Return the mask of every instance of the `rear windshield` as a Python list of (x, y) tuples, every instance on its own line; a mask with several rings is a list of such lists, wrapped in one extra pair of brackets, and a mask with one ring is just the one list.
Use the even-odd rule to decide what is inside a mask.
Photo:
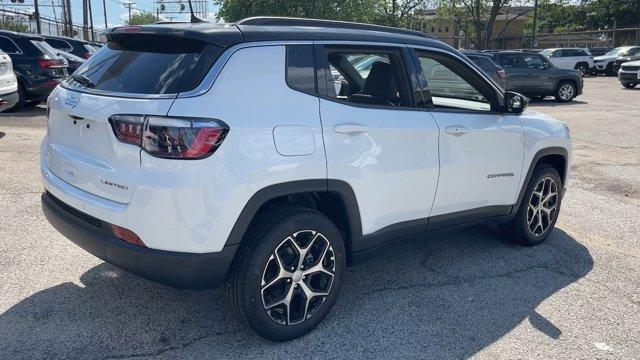
[(224, 48), (197, 40), (145, 34), (128, 34), (115, 37), (91, 57), (75, 74), (91, 81), (90, 87), (101, 91), (138, 94), (173, 94), (192, 90), (198, 86), (206, 74), (222, 52)]
[(36, 40), (31, 40), (31, 43), (35, 46), (44, 54), (52, 58), (58, 58), (61, 57), (57, 54), (60, 52), (51, 46), (51, 45), (44, 41)]

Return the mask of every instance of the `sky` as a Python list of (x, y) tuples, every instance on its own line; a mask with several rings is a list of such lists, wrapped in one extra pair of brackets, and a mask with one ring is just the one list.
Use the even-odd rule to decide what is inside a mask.
[[(97, 30), (105, 27), (103, 1), (106, 6), (108, 27), (123, 25), (128, 17), (128, 9), (123, 3), (131, 2), (133, 11), (156, 12), (156, 0), (91, 0), (94, 28)], [(54, 18), (52, 3), (57, 5), (61, 4), (61, 0), (39, 0), (40, 13), (44, 16)], [(82, 25), (82, 0), (70, 0), (72, 7), (72, 15), (74, 25)], [(215, 21), (216, 8), (212, 0), (208, 0), (208, 10), (210, 14), (209, 21)], [(189, 20), (187, 0), (182, 0), (187, 7), (187, 13), (183, 15), (170, 15), (175, 17), (173, 20), (177, 21), (182, 20)], [(0, 0), (0, 5), (7, 7), (16, 6), (8, 0)], [(60, 7), (56, 7), (55, 9), (58, 20), (60, 19), (62, 11)], [(33, 5), (33, 0), (25, 0), (25, 4)], [(28, 6), (20, 6), (19, 9), (24, 10), (29, 10)], [(181, 1), (179, 0), (165, 0), (168, 1)]]

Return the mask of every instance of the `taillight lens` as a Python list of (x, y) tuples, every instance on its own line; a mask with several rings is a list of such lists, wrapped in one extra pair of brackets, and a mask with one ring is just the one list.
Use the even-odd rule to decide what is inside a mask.
[(87, 52), (82, 55), (82, 56), (84, 59), (88, 59), (90, 58), (92, 54), (89, 52)]
[(139, 236), (132, 231), (123, 227), (118, 226), (114, 224), (111, 224), (112, 230), (115, 236), (129, 243), (142, 247), (147, 247), (144, 243), (139, 237)]
[(506, 73), (504, 69), (500, 69), (496, 71), (496, 72), (500, 79), (505, 79), (506, 75)]
[(176, 159), (201, 159), (209, 156), (220, 146), (229, 129), (222, 121), (211, 119), (126, 115), (114, 115), (109, 119), (116, 137), (122, 142), (140, 146), (149, 154), (158, 157)]
[(60, 65), (60, 63), (58, 60), (46, 59), (41, 59), (37, 61), (39, 62), (38, 63), (40, 67), (40, 68), (44, 69)]

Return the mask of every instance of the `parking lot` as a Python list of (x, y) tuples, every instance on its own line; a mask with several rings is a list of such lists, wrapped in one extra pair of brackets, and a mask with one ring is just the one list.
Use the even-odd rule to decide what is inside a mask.
[(529, 108), (552, 115), (570, 124), (574, 150), (572, 174), (557, 227), (545, 244), (532, 248), (517, 247), (502, 240), (492, 229), (482, 227), (447, 233), (393, 247), (366, 263), (349, 269), (339, 301), (325, 321), (315, 331), (300, 339), (284, 344), (269, 343), (235, 323), (225, 305), (222, 290), (182, 291), (149, 282), (106, 264), (72, 244), (49, 225), (40, 209), (41, 186), (38, 161), (39, 144), (45, 132), (45, 108), (41, 106), (15, 114), (0, 114), (0, 359), (35, 358), (128, 358), (132, 357), (199, 358), (460, 358), (640, 358), (640, 89), (624, 90), (615, 78), (586, 77), (584, 94), (567, 105), (548, 100), (531, 104)]

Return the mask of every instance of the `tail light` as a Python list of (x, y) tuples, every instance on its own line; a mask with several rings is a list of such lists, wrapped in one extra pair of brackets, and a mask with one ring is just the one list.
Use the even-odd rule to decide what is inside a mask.
[(89, 52), (87, 52), (82, 55), (82, 56), (84, 59), (88, 59), (90, 58), (92, 54)]
[(127, 115), (114, 115), (109, 119), (116, 138), (121, 142), (139, 146), (152, 156), (175, 159), (200, 159), (210, 156), (221, 144), (229, 130), (228, 126), (220, 120), (210, 119), (172, 117)]
[(144, 243), (139, 237), (139, 236), (132, 231), (123, 227), (118, 226), (114, 224), (111, 224), (112, 230), (114, 235), (122, 240), (135, 245), (142, 247), (147, 247)]
[(506, 73), (504, 69), (500, 69), (496, 71), (496, 72), (500, 79), (505, 79), (506, 77)]
[(63, 65), (63, 62), (59, 61), (61, 60), (45, 59), (39, 59), (38, 62), (40, 68), (45, 69), (57, 66)]

